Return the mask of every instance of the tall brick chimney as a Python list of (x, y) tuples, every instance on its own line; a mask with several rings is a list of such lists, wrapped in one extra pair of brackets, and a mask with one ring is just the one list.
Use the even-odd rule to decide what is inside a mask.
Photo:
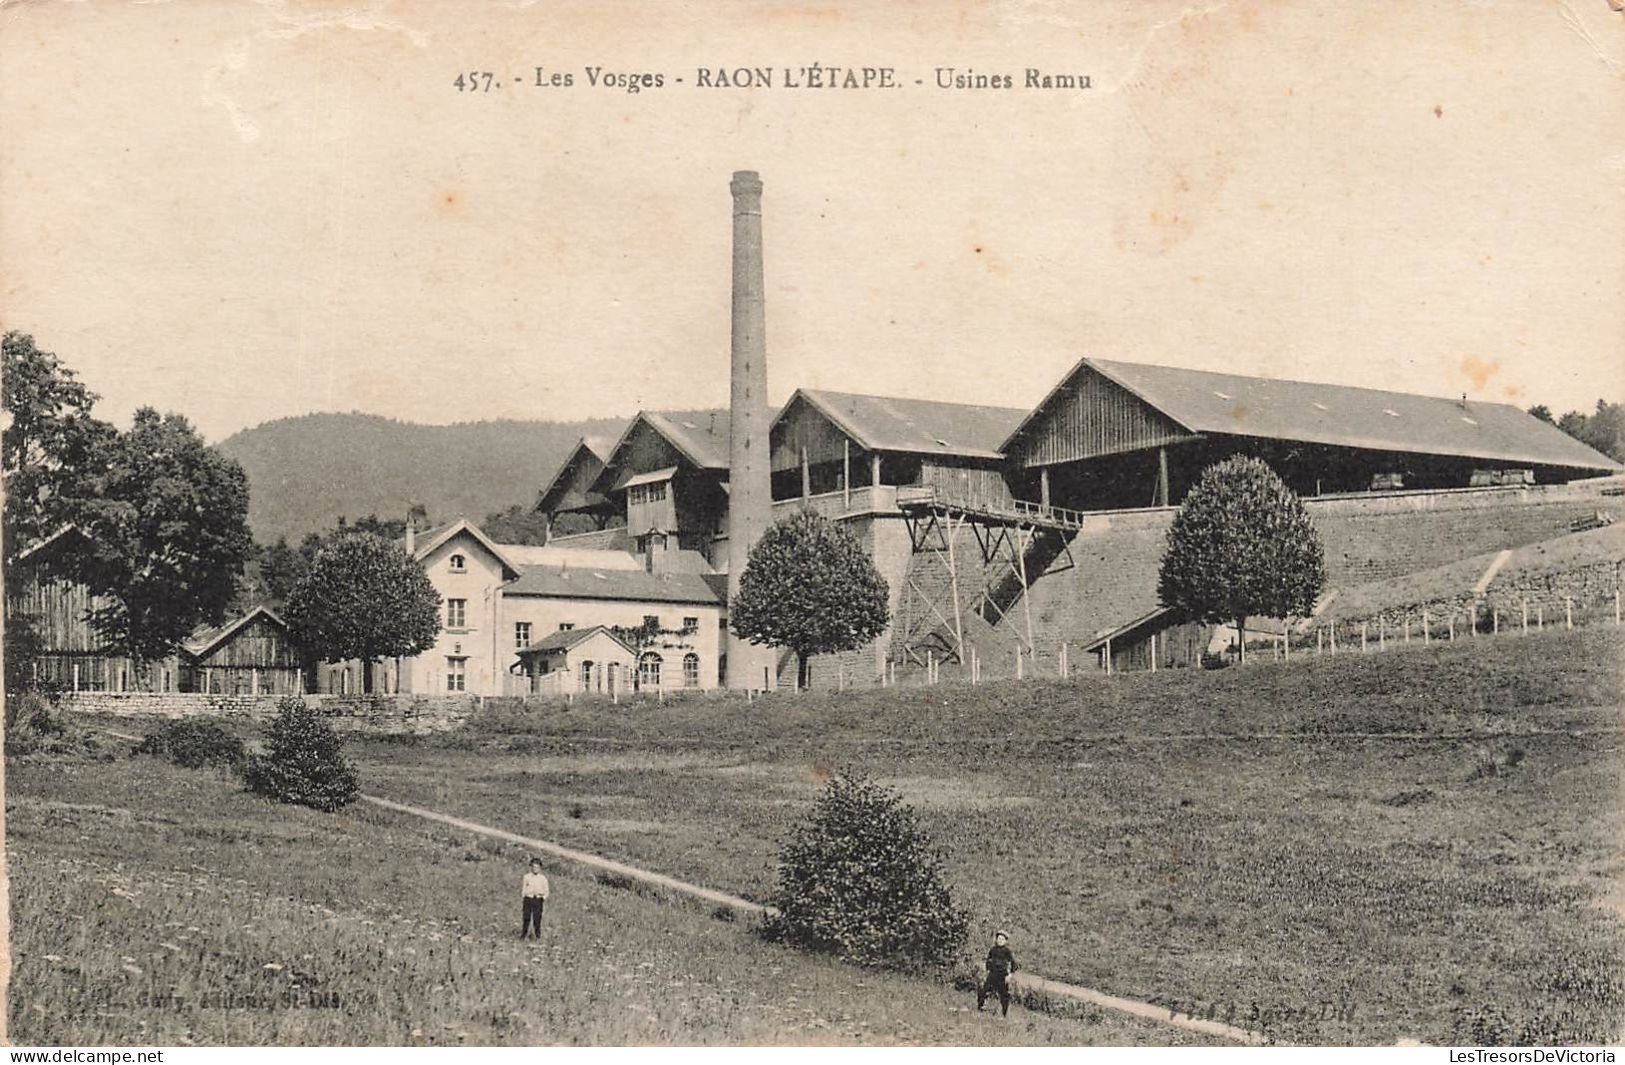
[[(729, 492), (727, 526), (729, 563), (728, 588), (730, 600), (736, 595), (748, 553), (770, 523), (772, 510), (769, 459), (769, 416), (766, 393), (765, 315), (761, 219), (762, 182), (754, 171), (736, 171), (730, 185), (733, 202), (733, 245)], [(735, 689), (762, 689), (775, 687), (776, 655), (773, 649), (752, 644), (729, 633), (726, 686)]]

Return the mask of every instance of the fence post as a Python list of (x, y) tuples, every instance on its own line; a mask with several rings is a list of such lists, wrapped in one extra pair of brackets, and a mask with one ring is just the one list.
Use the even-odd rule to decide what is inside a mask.
[(936, 682), (936, 667), (934, 651), (928, 651), (928, 683), (934, 685)]
[(1317, 639), (1316, 644), (1316, 651), (1317, 655), (1321, 654), (1323, 650), (1324, 629), (1317, 627), (1316, 632)]
[(1334, 619), (1331, 625), (1329, 639), (1330, 653), (1334, 655), (1337, 653), (1337, 624)]
[(1544, 623), (1543, 619), (1544, 615), (1544, 604), (1537, 604), (1537, 631), (1543, 631)]
[(1410, 631), (1410, 617), (1407, 612), (1404, 622), (1404, 629), (1403, 642), (1408, 644), (1411, 638)]
[(1448, 640), (1453, 642), (1455, 638), (1454, 613), (1453, 612), (1448, 616), (1447, 623)]
[(1428, 610), (1424, 608), (1422, 617), (1423, 619), (1423, 629), (1424, 643), (1427, 644), (1431, 642), (1430, 617)]
[(1527, 632), (1528, 613), (1527, 606), (1527, 597), (1520, 599), (1521, 605), (1521, 625), (1522, 631)]
[(80, 689), (80, 668), (78, 663), (74, 663), (72, 667), (72, 679), (73, 691), (77, 694)]
[(1150, 636), (1149, 642), (1150, 656), (1150, 672), (1155, 673), (1157, 670), (1157, 634), (1153, 632)]
[(1023, 658), (1022, 649), (1018, 646), (1015, 651), (1015, 676), (1018, 681), (1024, 678), (1023, 666)]
[(1565, 606), (1565, 628), (1572, 631), (1572, 597), (1564, 596)]
[(1112, 675), (1111, 641), (1109, 635), (1104, 642), (1104, 657), (1105, 671), (1107, 676)]
[(1616, 625), (1621, 624), (1621, 591), (1617, 586), (1614, 595), (1614, 618)]
[(1492, 607), (1492, 635), (1499, 635), (1499, 612), (1498, 607)]
[(1386, 624), (1385, 617), (1379, 617), (1379, 650), (1384, 650), (1385, 646)]
[(1361, 623), (1360, 642), (1360, 648), (1362, 653), (1367, 653), (1367, 628), (1368, 622), (1363, 619)]

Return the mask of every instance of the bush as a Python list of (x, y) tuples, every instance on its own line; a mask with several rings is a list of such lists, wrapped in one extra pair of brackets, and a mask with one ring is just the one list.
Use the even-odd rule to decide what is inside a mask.
[(9, 755), (27, 754), (50, 748), (63, 737), (66, 727), (58, 718), (49, 699), (36, 692), (22, 691), (7, 694), (4, 705), (5, 717), (4, 752)]
[(170, 721), (146, 736), (136, 749), (136, 753), (155, 755), (184, 768), (203, 768), (211, 765), (236, 771), (247, 761), (248, 753), (242, 741), (214, 722), (182, 719)]
[(245, 768), (245, 780), (252, 791), (280, 802), (304, 805), (323, 811), (334, 811), (354, 801), (360, 788), (356, 768), (342, 756), (342, 738), (296, 696), (290, 696), (279, 702), (279, 713), (268, 728), (268, 754), (248, 759)]
[(778, 885), (772, 903), (780, 912), (763, 927), (766, 937), (863, 965), (908, 969), (950, 964), (956, 960), (967, 937), (967, 914), (954, 906), (944, 880), (942, 856), (898, 793), (852, 773), (832, 778), (810, 815), (781, 851)]

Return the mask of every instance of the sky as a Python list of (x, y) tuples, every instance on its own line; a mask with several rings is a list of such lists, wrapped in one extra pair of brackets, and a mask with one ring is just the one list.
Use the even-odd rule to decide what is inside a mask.
[[(266, 420), (322, 410), (356, 410), (430, 424), (493, 418), (570, 419), (727, 402), (731, 172), (753, 168), (763, 177), (770, 399), (807, 387), (1030, 408), (1084, 355), (1574, 409), (1625, 396), (1625, 20), (1606, 0), (1409, 3), (833, 3), (313, 3), (189, 0), (136, 4), (42, 0), (0, 8), (0, 323), (60, 355), (102, 399), (97, 412), (122, 423), (144, 403), (186, 414), (212, 441)], [(811, 65), (894, 67), (897, 89), (786, 89), (783, 71)], [(772, 89), (699, 87), (699, 68), (774, 67)], [(936, 68), (1013, 75), (1015, 89), (937, 89)], [(588, 84), (586, 68), (662, 74), (663, 86), (636, 93)], [(1022, 89), (1026, 68), (1089, 76), (1089, 90)], [(459, 93), (455, 77), (490, 70), (499, 89)], [(569, 88), (530, 85), (536, 66), (573, 76)]]

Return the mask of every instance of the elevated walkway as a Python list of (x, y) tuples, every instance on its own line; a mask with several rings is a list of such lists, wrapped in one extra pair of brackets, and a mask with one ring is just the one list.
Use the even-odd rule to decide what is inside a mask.
[(1082, 529), (1089, 513), (1018, 499), (999, 500), (961, 496), (934, 486), (904, 486), (897, 489), (897, 506), (906, 513), (928, 511), (981, 523), (1054, 529), (1065, 532), (1075, 532)]

